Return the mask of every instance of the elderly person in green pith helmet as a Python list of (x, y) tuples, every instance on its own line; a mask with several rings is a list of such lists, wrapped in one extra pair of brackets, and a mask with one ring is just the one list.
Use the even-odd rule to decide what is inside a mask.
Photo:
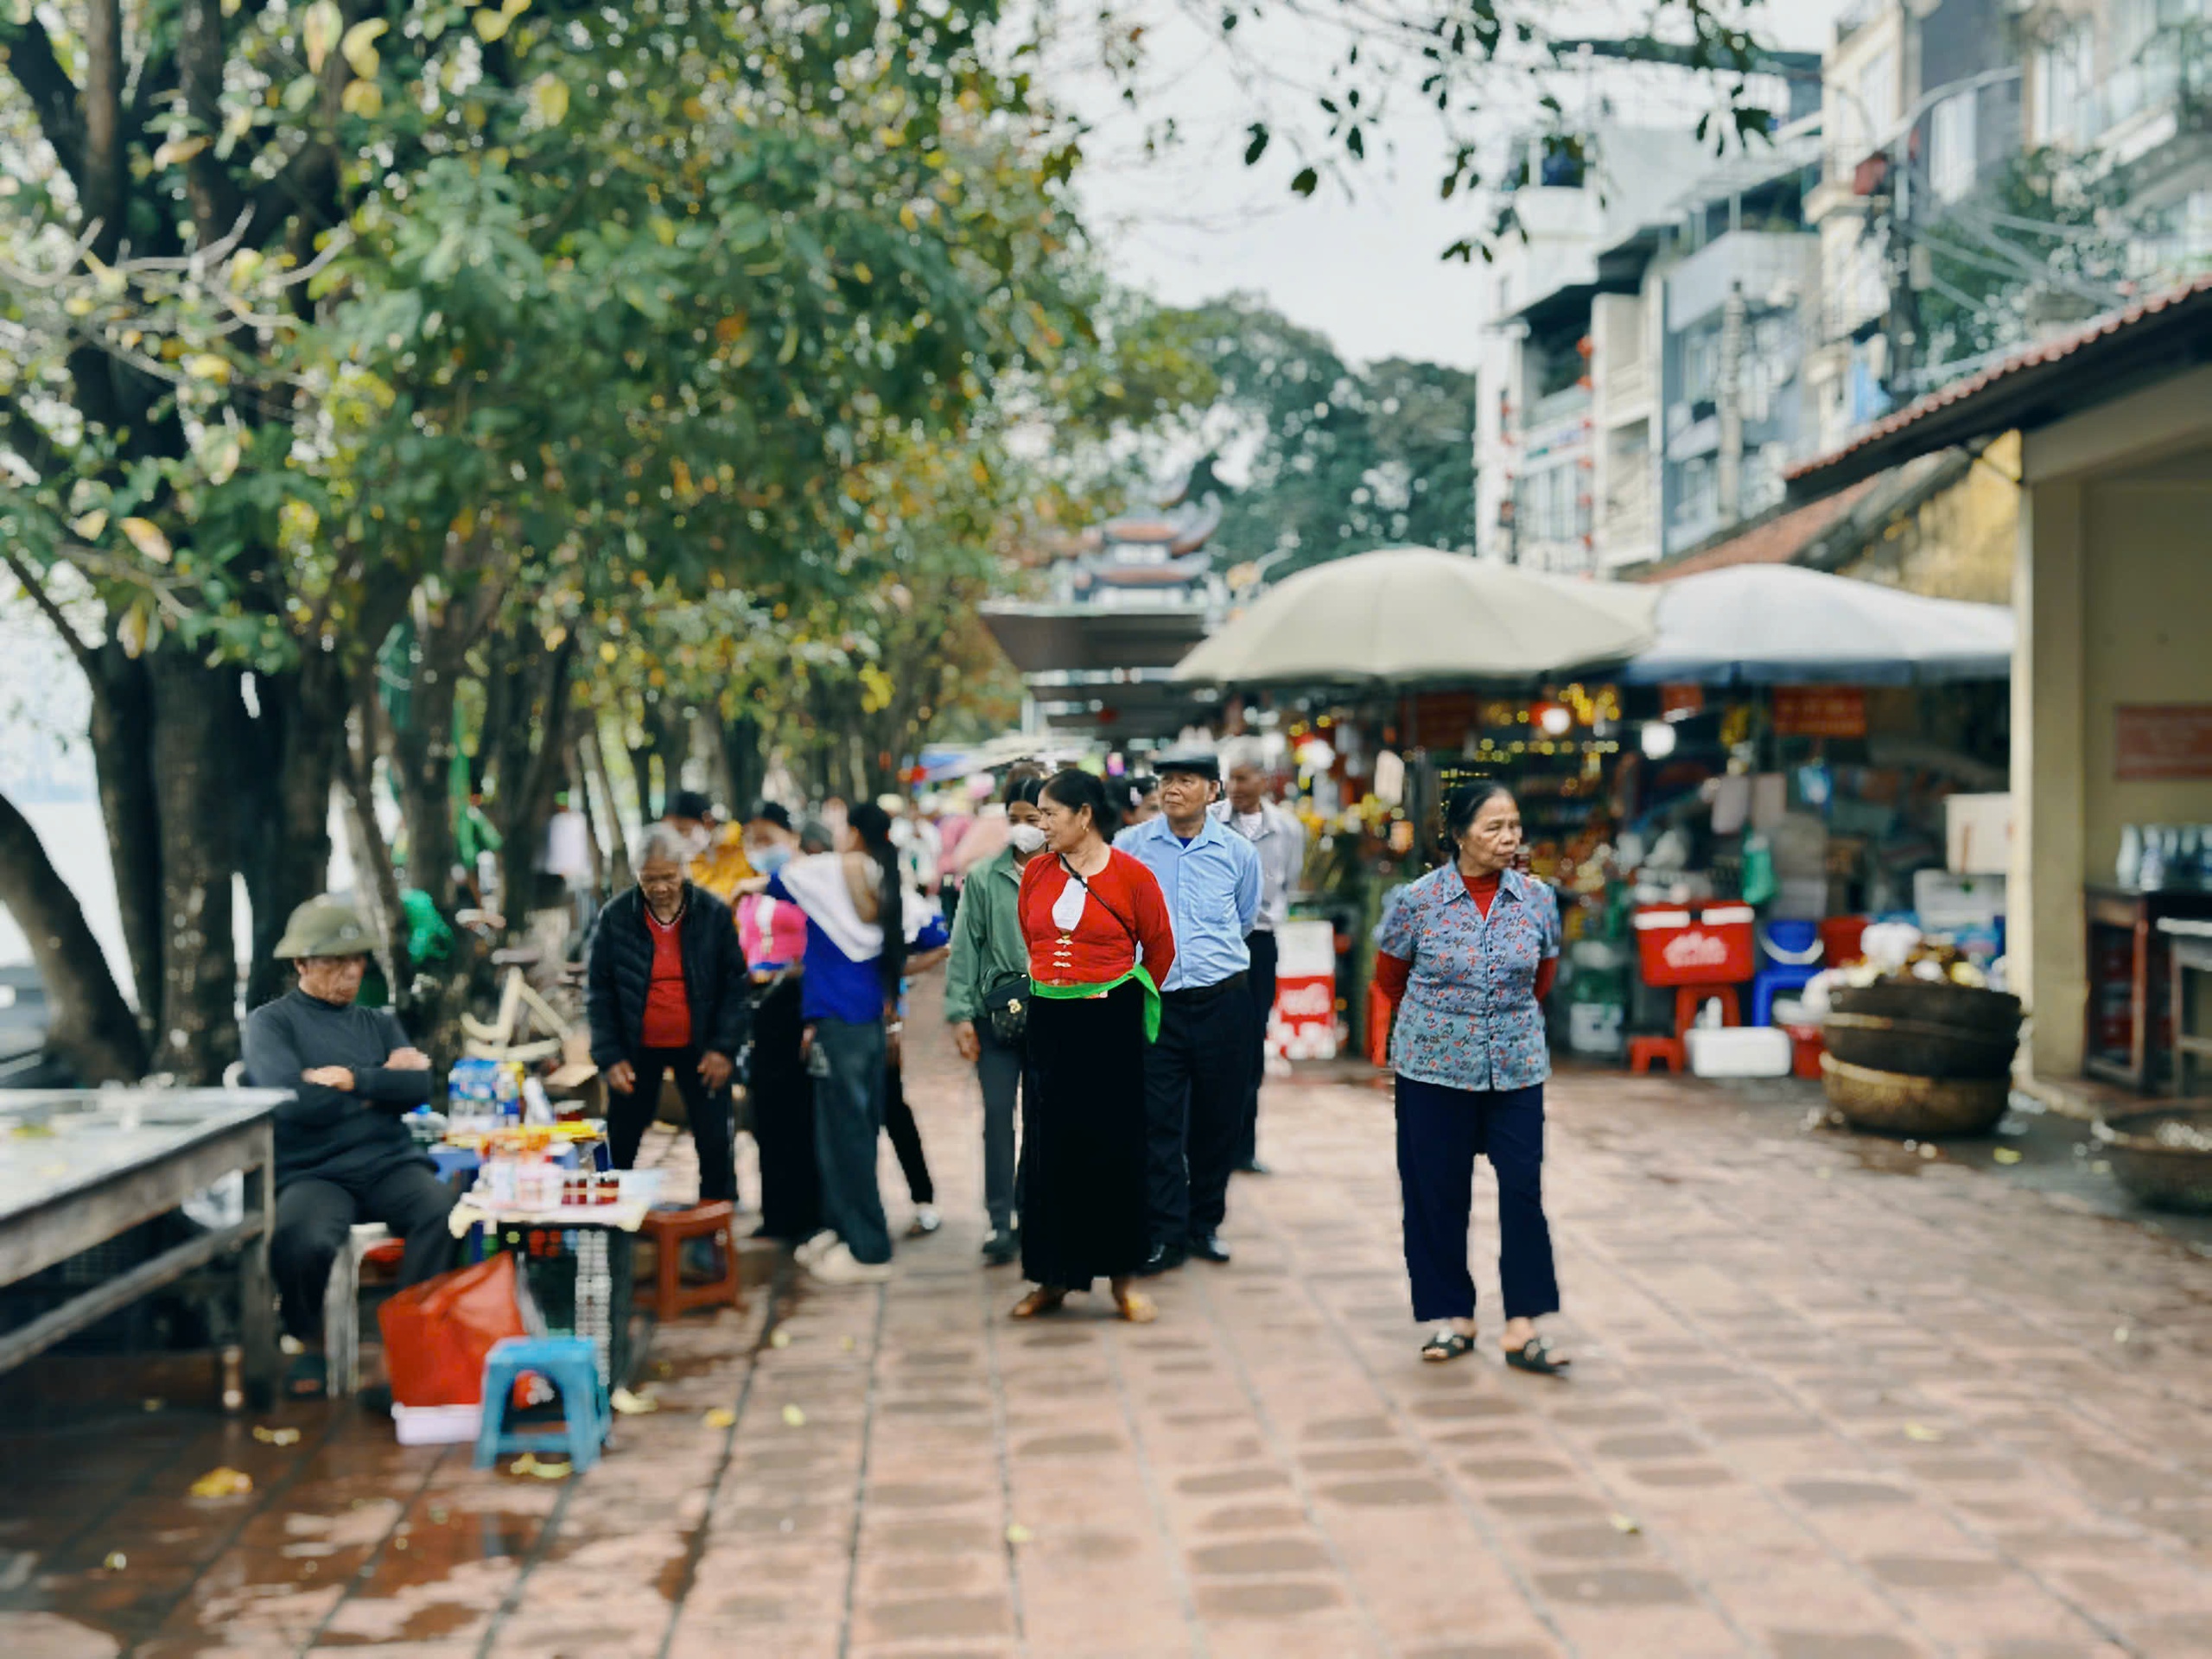
[(350, 903), (326, 894), (295, 909), (275, 952), (297, 970), (296, 988), (251, 1012), (245, 1024), (244, 1054), (247, 1082), (256, 1086), (294, 1090), (294, 1101), (276, 1109), (275, 1129), (276, 1206), (269, 1253), (286, 1335), (300, 1350), (285, 1386), (293, 1397), (316, 1398), (327, 1386), (321, 1343), (324, 1290), (333, 1261), (356, 1223), (379, 1222), (404, 1240), (402, 1285), (416, 1284), (451, 1267), (455, 1249), (446, 1220), (455, 1198), (400, 1119), (429, 1099), (433, 1085), (430, 1058), (412, 1045), (394, 1013), (355, 1006), (373, 939)]

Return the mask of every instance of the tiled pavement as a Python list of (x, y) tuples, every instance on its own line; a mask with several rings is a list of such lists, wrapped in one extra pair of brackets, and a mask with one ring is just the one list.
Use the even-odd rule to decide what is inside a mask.
[[(1405, 1308), (1388, 1094), (1355, 1078), (1272, 1086), (1263, 1135), (1277, 1174), (1239, 1180), (1231, 1198), (1232, 1267), (1187, 1268), (1160, 1285), (1159, 1324), (1124, 1328), (1080, 1300), (1053, 1323), (1008, 1324), (1015, 1279), (977, 1264), (976, 1103), (945, 1044), (922, 1020), (911, 1084), (953, 1219), (941, 1236), (902, 1249), (892, 1286), (756, 1297), (751, 1311), (657, 1331), (644, 1370), (659, 1412), (624, 1420), (607, 1462), (562, 1484), (470, 1471), (466, 1452), (405, 1451), (358, 1411), (288, 1412), (305, 1439), (280, 1449), (222, 1420), (172, 1411), (1, 1443), (0, 1654), (254, 1655), (371, 1645), (404, 1655), (894, 1656), (1632, 1656), (1764, 1654), (1791, 1659), (2212, 1654), (2212, 1262), (2126, 1224), (2085, 1215), (1948, 1162), (1897, 1156), (1702, 1088), (1584, 1073), (1556, 1084), (1549, 1188), (1577, 1372), (1565, 1385), (1507, 1373), (1491, 1356), (1424, 1368)], [(192, 1500), (190, 1480), (220, 1462), (256, 1477), (251, 1498)]]

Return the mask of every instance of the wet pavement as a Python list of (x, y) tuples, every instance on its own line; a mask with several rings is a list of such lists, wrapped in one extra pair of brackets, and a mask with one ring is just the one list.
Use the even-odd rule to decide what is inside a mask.
[[(902, 1246), (891, 1286), (755, 1295), (751, 1306), (653, 1331), (638, 1381), (659, 1410), (622, 1419), (605, 1463), (565, 1480), (471, 1471), (467, 1448), (408, 1450), (356, 1408), (292, 1408), (237, 1421), (175, 1409), (97, 1414), (0, 1439), (0, 1655), (245, 1656), (372, 1647), (389, 1655), (1176, 1656), (1444, 1659), (1752, 1655), (1801, 1659), (2212, 1654), (2212, 1262), (2179, 1239), (2099, 1211), (2068, 1126), (2042, 1125), (1936, 1156), (1806, 1127), (1802, 1097), (1581, 1072), (1555, 1085), (1548, 1189), (1567, 1308), (1556, 1333), (1580, 1358), (1567, 1384), (1506, 1372), (1491, 1351), (1440, 1368), (1419, 1363), (1399, 1257), (1389, 1096), (1348, 1066), (1269, 1087), (1262, 1139), (1276, 1174), (1237, 1181), (1227, 1232), (1237, 1260), (1161, 1281), (1156, 1325), (1122, 1327), (1092, 1298), (1034, 1327), (1007, 1323), (1015, 1276), (979, 1265), (977, 1103), (942, 1037), (918, 1009), (910, 1085), (950, 1219), (941, 1235)], [(199, 1499), (190, 1484), (218, 1465), (252, 1476), (250, 1495)], [(1494, 1239), (1487, 1179), (1478, 1185), (1478, 1239)], [(2018, 1166), (1992, 1166), (1996, 1144), (2031, 1147)], [(296, 1445), (255, 1438), (254, 1427), (297, 1427)], [(894, 1224), (909, 1212), (887, 1150)], [(2017, 1173), (2064, 1165), (2038, 1192)], [(1494, 1333), (1494, 1271), (1479, 1274)]]

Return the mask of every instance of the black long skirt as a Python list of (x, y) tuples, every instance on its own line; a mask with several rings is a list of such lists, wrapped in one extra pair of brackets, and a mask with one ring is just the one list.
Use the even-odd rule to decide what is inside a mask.
[(759, 1153), (763, 1235), (794, 1244), (810, 1237), (820, 1225), (819, 1178), (815, 1146), (812, 1085), (800, 1053), (804, 1031), (799, 978), (792, 976), (755, 1001), (749, 1079), (752, 1125)]
[(1148, 1254), (1142, 986), (1130, 981), (1100, 999), (1032, 998), (1027, 1025), (1029, 1085), (1024, 1094), (1021, 1158), (1021, 1260), (1026, 1278), (1040, 1285), (1080, 1291), (1096, 1279), (1134, 1275)]

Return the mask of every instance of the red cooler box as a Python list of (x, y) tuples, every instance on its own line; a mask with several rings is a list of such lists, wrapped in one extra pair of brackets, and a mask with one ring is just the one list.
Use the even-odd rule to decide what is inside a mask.
[(1634, 918), (1642, 977), (1647, 985), (1663, 988), (1742, 983), (1751, 979), (1756, 972), (1755, 911), (1748, 905), (1732, 902), (1707, 906), (1702, 910), (1682, 906), (1640, 906)]

